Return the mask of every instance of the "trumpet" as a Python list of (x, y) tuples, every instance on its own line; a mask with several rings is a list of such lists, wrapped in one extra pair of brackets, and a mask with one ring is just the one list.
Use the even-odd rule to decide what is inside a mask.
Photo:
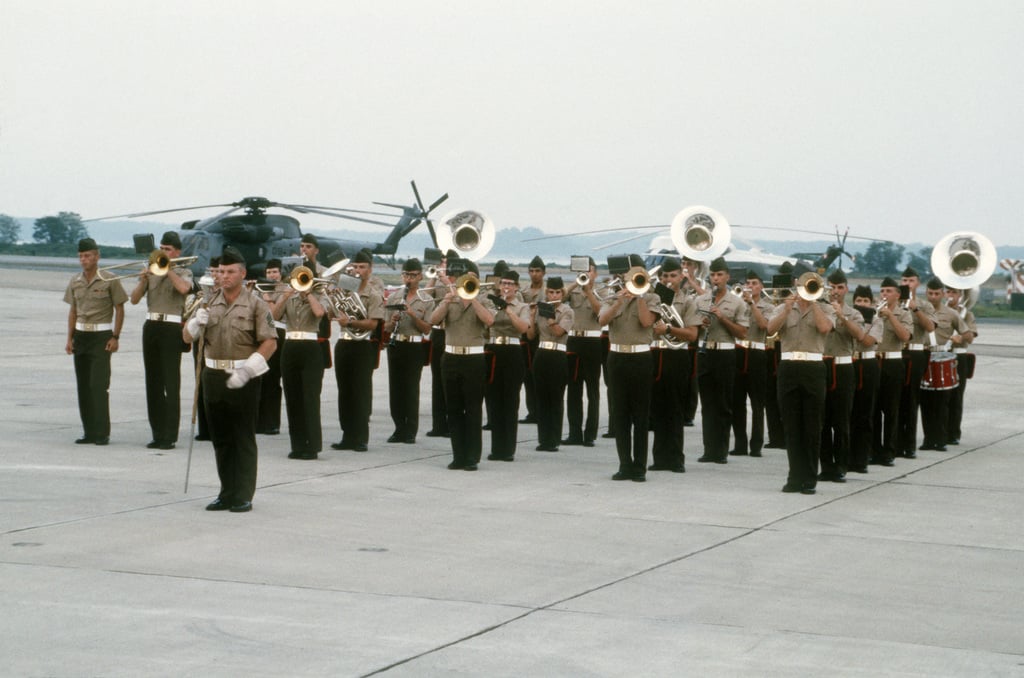
[(431, 264), (424, 268), (424, 277), (427, 279), (433, 279), (437, 278), (440, 273), (441, 269), (438, 265)]
[(143, 269), (137, 272), (118, 275), (104, 280), (118, 280), (135, 277), (147, 271), (151, 274), (160, 277), (166, 276), (172, 265), (188, 266), (198, 260), (197, 256), (180, 257), (172, 258), (168, 257), (162, 249), (156, 249), (151, 252), (147, 261), (135, 261), (111, 265), (97, 269), (100, 274), (122, 268), (141, 265)]
[(798, 295), (803, 299), (809, 301), (817, 301), (826, 293), (826, 286), (822, 277), (814, 271), (808, 271), (799, 277), (796, 284), (796, 290)]
[(591, 278), (588, 272), (580, 272), (576, 277), (575, 281), (578, 286), (583, 287), (587, 286), (591, 282)]

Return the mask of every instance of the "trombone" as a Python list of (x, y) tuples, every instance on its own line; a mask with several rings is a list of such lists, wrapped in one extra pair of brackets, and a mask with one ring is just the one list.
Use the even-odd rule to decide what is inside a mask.
[(481, 283), (475, 274), (467, 273), (458, 278), (455, 283), (455, 289), (456, 293), (461, 299), (469, 301), (475, 299), (479, 294), (481, 289), (487, 287), (494, 287), (493, 283), (487, 282)]
[(801, 275), (796, 282), (796, 291), (800, 298), (809, 301), (817, 301), (825, 294), (827, 287), (823, 278), (817, 272), (809, 271)]
[(135, 277), (147, 271), (151, 274), (160, 277), (166, 276), (172, 265), (188, 266), (198, 260), (198, 256), (193, 256), (170, 258), (162, 249), (154, 249), (146, 261), (133, 261), (102, 267), (97, 269), (100, 274), (114, 270), (134, 266), (142, 266), (143, 270), (133, 273), (122, 274), (111, 278), (102, 278), (106, 280), (120, 280)]

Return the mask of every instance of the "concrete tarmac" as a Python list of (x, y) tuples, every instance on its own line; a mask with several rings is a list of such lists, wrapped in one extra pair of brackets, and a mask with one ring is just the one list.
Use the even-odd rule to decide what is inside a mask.
[[(478, 473), (445, 470), (451, 453), (446, 439), (424, 437), (429, 424), (429, 370), (424, 372), (419, 444), (389, 445), (386, 359), (376, 373), (369, 453), (325, 451), (317, 461), (288, 460), (288, 435), (260, 436), (259, 484), (251, 514), (205, 512), (218, 487), (211, 445), (195, 443), (189, 492), (183, 493), (188, 440), (187, 403), (177, 450), (149, 451), (140, 341), (145, 306), (129, 307), (120, 349), (113, 359), (111, 444), (105, 448), (72, 444), (81, 433), (71, 358), (64, 353), (67, 306), (60, 301), (70, 273), (18, 270), (6, 261), (0, 269), (4, 326), (0, 341), (0, 468), (0, 675), (7, 676), (666, 676), (670, 675), (777, 676), (1024, 676), (1024, 550), (1019, 519), (1024, 507), (1020, 384), (1024, 382), (1024, 333), (1018, 324), (990, 322), (981, 326), (976, 376), (969, 382), (962, 445), (850, 476), (846, 484), (820, 483), (816, 496), (780, 493), (786, 474), (785, 452), (766, 449), (764, 458), (730, 458), (728, 465), (700, 464), (700, 425), (686, 429), (687, 473), (649, 473), (645, 484), (609, 480), (618, 465), (612, 441), (600, 438), (596, 448), (564, 447), (558, 454), (535, 452), (536, 429), (523, 425), (515, 463), (483, 462)], [(326, 372), (323, 401), (324, 443), (339, 439), (334, 373)], [(184, 357), (182, 399), (192, 395), (191, 360)]]

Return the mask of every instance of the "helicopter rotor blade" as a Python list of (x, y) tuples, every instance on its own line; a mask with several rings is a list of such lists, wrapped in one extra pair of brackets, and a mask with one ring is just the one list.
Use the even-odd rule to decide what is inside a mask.
[(445, 193), (439, 198), (433, 202), (427, 210), (428, 214), (445, 201), (449, 198), (449, 194)]
[(636, 234), (627, 238), (593, 247), (592, 251), (607, 249), (626, 243), (631, 242), (640, 238), (647, 237), (646, 234)]
[(215, 207), (231, 207), (233, 204), (216, 204), (178, 208), (115, 215), (87, 219), (83, 219), (82, 222), (87, 222), (123, 218), (133, 218), (191, 210), (214, 208)]
[(605, 229), (589, 230), (583, 233), (571, 233), (541, 236), (530, 238), (522, 239), (522, 242), (527, 242), (570, 237), (581, 235), (589, 235), (610, 232), (629, 231), (647, 229), (666, 229), (670, 228), (670, 224), (660, 224), (656, 225), (619, 227)]
[[(304, 207), (300, 210), (295, 210), (304, 213), (311, 213), (320, 214), (326, 216), (360, 222), (389, 227), (394, 227), (394, 223), (385, 222), (358, 217), (346, 214), (342, 214), (309, 207)], [(291, 206), (287, 208), (293, 209)]]
[(295, 204), (289, 204), (279, 203), (278, 206), (284, 208), (300, 212), (315, 210), (322, 210), (371, 215), (392, 217), (397, 216), (390, 213), (385, 213), (374, 211), (362, 210), (323, 206)]
[(194, 227), (195, 230), (202, 230), (208, 225), (217, 221), (243, 208), (239, 206), (232, 206), (230, 209), (223, 212), (212, 217), (199, 221)]
[[(428, 217), (430, 211), (425, 208), (417, 187), (415, 181), (411, 180), (411, 184), (417, 204), (421, 212), (420, 217), (425, 220), (430, 235), (435, 247), (438, 247), (438, 243), (435, 230), (432, 223)], [(445, 199), (447, 199), (447, 194), (444, 195)]]

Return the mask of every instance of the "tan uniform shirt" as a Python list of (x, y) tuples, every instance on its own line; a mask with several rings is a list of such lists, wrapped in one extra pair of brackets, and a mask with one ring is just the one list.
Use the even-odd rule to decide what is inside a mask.
[[(280, 319), (285, 323), (287, 331), (318, 332), (321, 319), (315, 315), (308, 301), (304, 299), (297, 292), (286, 301)], [(317, 299), (325, 309), (329, 307), (327, 300), (318, 294)]]
[(417, 295), (413, 295), (412, 302), (406, 294), (406, 299), (397, 299), (395, 300), (406, 304), (406, 309), (401, 315), (398, 323), (393, 333), (405, 336), (422, 336), (421, 332), (416, 326), (412, 319), (413, 317), (425, 322), (429, 323), (429, 318), (435, 306), (435, 302), (422, 299)]
[(567, 297), (567, 302), (574, 313), (574, 319), (573, 330), (579, 330), (600, 331), (602, 328), (598, 321), (598, 314), (594, 312), (590, 299), (578, 285), (573, 285)]
[(529, 306), (521, 301), (517, 301), (510, 302), (507, 308), (502, 310), (494, 310), (495, 318), (494, 322), (490, 328), (490, 335), (492, 339), (498, 337), (520, 337), (522, 333), (516, 329), (509, 318), (511, 314), (524, 321), (529, 322), (530, 310)]
[(546, 286), (544, 284), (539, 288), (535, 289), (528, 286), (526, 287), (521, 287), (520, 291), (522, 298), (525, 303), (530, 304), (545, 300), (546, 298)]
[[(767, 335), (766, 329), (761, 328), (757, 323), (751, 310), (748, 304), (748, 312), (749, 322), (747, 335), (746, 339), (752, 342), (766, 343)], [(766, 320), (770, 319), (776, 307), (770, 299), (763, 297), (754, 304), (760, 311)]]
[(222, 290), (217, 290), (208, 304), (209, 320), (205, 328), (206, 356), (211, 359), (228, 360), (244, 360), (257, 350), (260, 344), (267, 339), (277, 339), (277, 334), (269, 308), (263, 300), (251, 294), (241, 292), (233, 304), (228, 305)]
[[(183, 313), (186, 296), (180, 293), (166, 276), (148, 275), (147, 280), (147, 286), (143, 293), (147, 300), (148, 312), (153, 313), (179, 315)], [(185, 267), (174, 266), (173, 271), (191, 286), (193, 278), (191, 270)]]
[(883, 318), (879, 316), (877, 319), (880, 320), (883, 328), (882, 339), (878, 342), (877, 350), (885, 352), (897, 352), (901, 351), (903, 347), (903, 343), (896, 335), (892, 327), (892, 323), (896, 322), (904, 326), (908, 331), (912, 331), (914, 325), (910, 311), (897, 306), (890, 318)]
[(969, 327), (965, 321), (955, 310), (943, 305), (935, 310), (935, 328), (936, 346), (944, 350), (949, 350), (947, 344), (954, 333), (959, 334), (969, 331)]
[(77, 322), (89, 324), (99, 324), (112, 323), (115, 305), (123, 304), (128, 301), (128, 297), (119, 280), (104, 279), (102, 272), (97, 272), (91, 282), (86, 282), (84, 273), (79, 273), (72, 277), (65, 291), (64, 302), (70, 304), (74, 304)]
[(447, 346), (483, 346), (486, 342), (488, 328), (477, 316), (472, 304), (464, 306), (462, 300), (456, 297), (447, 306), (444, 322), (446, 329), (445, 341)]
[[(738, 325), (749, 328), (750, 323), (748, 306), (736, 295), (727, 292), (717, 304), (723, 316)], [(708, 331), (707, 342), (730, 343), (736, 339), (724, 325), (715, 316), (711, 316), (711, 324)], [(697, 308), (701, 311), (709, 311), (713, 303), (715, 288), (712, 287), (704, 294), (697, 297)]]
[[(824, 354), (831, 356), (851, 356), (856, 349), (854, 335), (852, 335), (846, 323), (835, 317), (835, 329), (827, 335)], [(843, 317), (852, 322), (855, 326), (863, 329), (864, 323), (862, 314), (853, 307), (844, 304), (842, 308)]]
[[(816, 353), (824, 353), (826, 336), (818, 331), (815, 319), (814, 310), (810, 304), (805, 311), (795, 302), (788, 312), (785, 304), (781, 304), (773, 311), (772, 319), (786, 313), (785, 321), (779, 329), (779, 338), (781, 342), (781, 349), (783, 353), (797, 351)], [(819, 302), (811, 302), (817, 303), (829, 318), (834, 328), (835, 322), (835, 313), (832, 307)]]
[[(386, 314), (385, 303), (383, 293), (383, 286), (378, 287), (373, 284), (374, 278), (371, 277), (358, 295), (366, 312), (366, 319), (381, 320), (385, 320)], [(342, 334), (348, 336), (355, 336), (345, 327), (341, 327)]]
[[(926, 345), (930, 343), (929, 334), (924, 328), (921, 323), (920, 314), (914, 311), (908, 311), (911, 315), (913, 324), (912, 333), (913, 333), (909, 343), (914, 344), (922, 344)], [(918, 309), (922, 311), (925, 316), (934, 322), (936, 320), (934, 307), (925, 299), (917, 299)]]
[(549, 319), (542, 317), (538, 313), (536, 317), (536, 324), (539, 341), (552, 342), (565, 345), (569, 336), (568, 334), (573, 329), (574, 315), (573, 309), (567, 304), (563, 302), (555, 305), (555, 324), (565, 330), (565, 334), (559, 336), (555, 336), (553, 328), (549, 324)]
[[(643, 327), (639, 321), (638, 300), (634, 298), (630, 298), (621, 306), (609, 322), (609, 339), (611, 343), (629, 345), (650, 344), (653, 339), (653, 327)], [(660, 299), (657, 294), (649, 293), (643, 296), (648, 309), (652, 311), (656, 309), (660, 303)], [(614, 298), (602, 306), (602, 314), (605, 307), (611, 307), (615, 302)]]
[[(968, 331), (972, 332), (976, 337), (977, 333), (977, 325), (975, 317), (972, 311), (961, 309), (957, 314), (962, 314), (961, 316), (966, 326)], [(966, 348), (971, 342), (972, 344), (974, 338), (969, 339), (971, 340), (955, 342), (953, 345), (954, 348)]]

